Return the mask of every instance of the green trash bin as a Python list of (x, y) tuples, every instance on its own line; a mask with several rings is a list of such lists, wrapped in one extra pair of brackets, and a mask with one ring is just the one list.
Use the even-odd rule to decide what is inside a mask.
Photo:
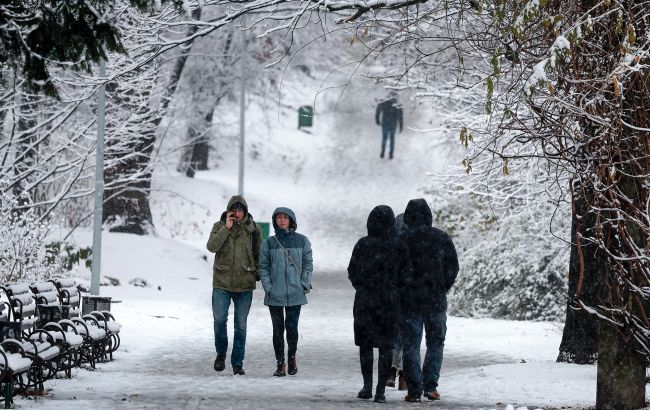
[(313, 106), (306, 105), (299, 107), (298, 112), (298, 128), (305, 127), (311, 127), (313, 124)]
[(270, 235), (270, 223), (266, 222), (256, 222), (260, 225), (262, 233), (263, 240), (268, 238)]

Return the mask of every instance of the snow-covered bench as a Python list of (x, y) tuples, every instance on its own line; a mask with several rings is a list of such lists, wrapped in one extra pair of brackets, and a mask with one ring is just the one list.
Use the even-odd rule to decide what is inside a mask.
[[(88, 328), (90, 339), (106, 336), (100, 355), (96, 360), (113, 360), (112, 354), (116, 351), (120, 344), (120, 338), (119, 334), (121, 326), (110, 312), (106, 311), (93, 311), (88, 314), (82, 316), (83, 319), (97, 325), (100, 331), (98, 332), (92, 326)], [(81, 315), (81, 295), (79, 290), (75, 284), (73, 279), (67, 278), (63, 278), (49, 281), (54, 285), (58, 292), (59, 299), (62, 304), (69, 307), (72, 316), (77, 316)]]
[(83, 335), (86, 328), (86, 323), (77, 318), (72, 321), (69, 312), (69, 307), (61, 304), (58, 291), (52, 282), (37, 282), (30, 285), (30, 288), (36, 301), (39, 320), (37, 322), (36, 327), (50, 331), (54, 338), (56, 343), (61, 348), (62, 354), (58, 362), (58, 370), (64, 370), (66, 377), (70, 378), (72, 368), (80, 365), (85, 350), (92, 351), (90, 344), (84, 344), (84, 340)]
[[(20, 332), (20, 325), (9, 321), (8, 314), (7, 303), (0, 304), (0, 395), (3, 399), (5, 408), (11, 408), (13, 401), (13, 396), (19, 392), (28, 388), (29, 384), (29, 370), (32, 368), (33, 360), (29, 358), (23, 348), (22, 344), (13, 337)], [(14, 388), (17, 384), (18, 388)]]
[(59, 367), (58, 363), (64, 354), (61, 345), (57, 343), (57, 338), (52, 334), (59, 333), (62, 340), (66, 341), (64, 331), (58, 326), (46, 326), (42, 328), (37, 328), (38, 315), (36, 302), (28, 284), (20, 283), (0, 287), (7, 299), (8, 315), (9, 322), (13, 322), (15, 327), (13, 334), (14, 338), (4, 340), (21, 347), (20, 352), (32, 360), (28, 385), (32, 385), (38, 391), (44, 391), (43, 383), (46, 379), (54, 377)]

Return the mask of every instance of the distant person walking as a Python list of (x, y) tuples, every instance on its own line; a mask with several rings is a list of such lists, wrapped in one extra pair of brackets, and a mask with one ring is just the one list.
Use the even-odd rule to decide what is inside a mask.
[[(430, 400), (441, 399), (437, 389), (443, 357), (443, 351), (446, 332), (447, 293), (454, 284), (459, 268), (455, 247), (449, 235), (442, 230), (432, 227), (432, 213), (425, 199), (414, 199), (408, 202), (404, 215), (404, 221), (407, 227), (400, 236), (408, 248), (413, 268), (404, 278), (400, 290), (402, 314), (402, 340), (404, 351), (404, 370), (406, 374), (408, 390), (405, 400), (411, 402), (419, 402), (422, 394)], [(423, 367), (420, 367), (420, 349), (423, 327), (426, 333), (426, 352)]]
[(307, 237), (296, 232), (297, 227), (296, 216), (290, 208), (280, 207), (273, 212), (272, 219), (275, 235), (265, 240), (261, 246), (260, 259), (260, 272), (262, 285), (265, 291), (264, 304), (269, 307), (273, 329), (273, 343), (277, 364), (277, 368), (273, 375), (279, 377), (286, 376), (287, 368), (284, 353), (285, 329), (288, 348), (288, 375), (294, 375), (298, 372), (296, 356), (298, 337), (298, 323), (301, 310), (301, 306), (308, 303), (306, 295), (310, 291), (313, 266), (311, 244)]
[(398, 123), (400, 132), (403, 130), (403, 111), (401, 106), (397, 101), (397, 96), (395, 92), (391, 92), (389, 95), (389, 99), (378, 104), (376, 109), (375, 120), (377, 125), (381, 125), (382, 129), (382, 141), (380, 158), (384, 158), (387, 139), (390, 139), (389, 159), (393, 159), (395, 140), (395, 135)]
[(368, 235), (360, 239), (354, 247), (348, 268), (349, 279), (356, 292), (353, 309), (355, 345), (359, 346), (360, 362), (363, 379), (363, 387), (356, 396), (361, 399), (372, 399), (373, 361), (373, 348), (379, 348), (378, 377), (375, 393), (375, 402), (385, 402), (385, 388), (392, 359), (392, 351), (398, 332), (398, 320), (400, 316), (399, 289), (400, 278), (411, 275), (407, 248), (395, 235), (394, 229), (395, 219), (392, 208), (381, 204), (372, 210), (367, 221)]
[(220, 220), (213, 225), (207, 244), (207, 249), (214, 253), (212, 305), (213, 312), (215, 347), (217, 356), (214, 362), (214, 370), (224, 371), (228, 345), (227, 324), (228, 312), (231, 300), (234, 305), (234, 337), (231, 358), (232, 369), (235, 375), (244, 375), (243, 363), (245, 354), (247, 320), (252, 300), (252, 294), (259, 276), (259, 252), (262, 240), (261, 228), (254, 221), (248, 210), (248, 206), (243, 196), (233, 196), (228, 203), (226, 211), (222, 213)]

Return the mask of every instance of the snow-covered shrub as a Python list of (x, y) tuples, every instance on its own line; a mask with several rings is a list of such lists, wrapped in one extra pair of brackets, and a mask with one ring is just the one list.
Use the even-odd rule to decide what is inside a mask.
[(505, 175), (496, 173), (478, 180), (467, 176), (446, 181), (443, 190), (435, 192), (436, 197), (445, 197), (444, 201), (435, 200), (440, 206), (434, 209), (434, 225), (446, 230), (452, 235), (459, 256), (460, 270), (457, 280), (449, 295), (449, 312), (455, 315), (477, 317), (489, 317), (522, 320), (563, 320), (565, 312), (570, 247), (566, 241), (571, 225), (569, 204), (563, 202), (557, 207), (551, 200), (562, 193), (549, 193), (537, 182), (544, 177), (537, 164), (525, 164)]
[[(63, 276), (74, 276), (78, 271), (91, 267), (91, 247), (79, 248), (64, 242), (52, 242), (49, 238), (52, 231), (52, 226), (47, 219), (39, 217), (34, 207), (26, 207), (30, 200), (25, 194), (18, 199), (7, 193), (3, 193), (0, 197), (0, 283), (40, 281)], [(0, 180), (0, 188), (7, 185)]]
[[(45, 264), (46, 254), (44, 244), (50, 232), (49, 224), (39, 220), (33, 209), (24, 209), (19, 206), (19, 200), (5, 193), (0, 199), (0, 282), (5, 283), (19, 281), (34, 281), (43, 279), (48, 276), (52, 269), (55, 269), (55, 264)], [(29, 198), (20, 198), (25, 202)]]
[(464, 316), (484, 316), (523, 320), (561, 320), (565, 314), (567, 283), (566, 275), (568, 268), (569, 246), (560, 246), (550, 238), (546, 240), (540, 237), (537, 225), (521, 214), (502, 221), (496, 218), (481, 235), (464, 230), (457, 239), (461, 263), (461, 270), (456, 284), (451, 293), (450, 301), (451, 313)]

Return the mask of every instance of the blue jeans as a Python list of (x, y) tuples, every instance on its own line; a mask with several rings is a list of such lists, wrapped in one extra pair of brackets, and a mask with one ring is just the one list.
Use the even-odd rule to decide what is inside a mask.
[[(446, 330), (446, 312), (438, 313), (416, 313), (404, 314), (402, 321), (403, 365), (406, 376), (409, 396), (421, 397), (423, 392), (430, 392), (437, 389), (443, 357), (443, 353)], [(424, 326), (426, 337), (426, 353), (422, 369), (420, 365), (420, 348)]]
[(252, 291), (238, 292), (232, 292), (217, 288), (213, 288), (212, 299), (212, 305), (214, 324), (215, 347), (217, 354), (227, 354), (228, 345), (227, 324), (230, 301), (234, 303), (234, 335), (233, 346), (231, 356), (231, 364), (234, 366), (242, 366), (245, 354), (245, 350), (247, 319), (250, 310), (252, 299)]
[(396, 127), (382, 126), (382, 143), (381, 156), (383, 157), (385, 150), (387, 139), (391, 140), (390, 141), (390, 147), (389, 156), (392, 157), (393, 155), (395, 140)]

